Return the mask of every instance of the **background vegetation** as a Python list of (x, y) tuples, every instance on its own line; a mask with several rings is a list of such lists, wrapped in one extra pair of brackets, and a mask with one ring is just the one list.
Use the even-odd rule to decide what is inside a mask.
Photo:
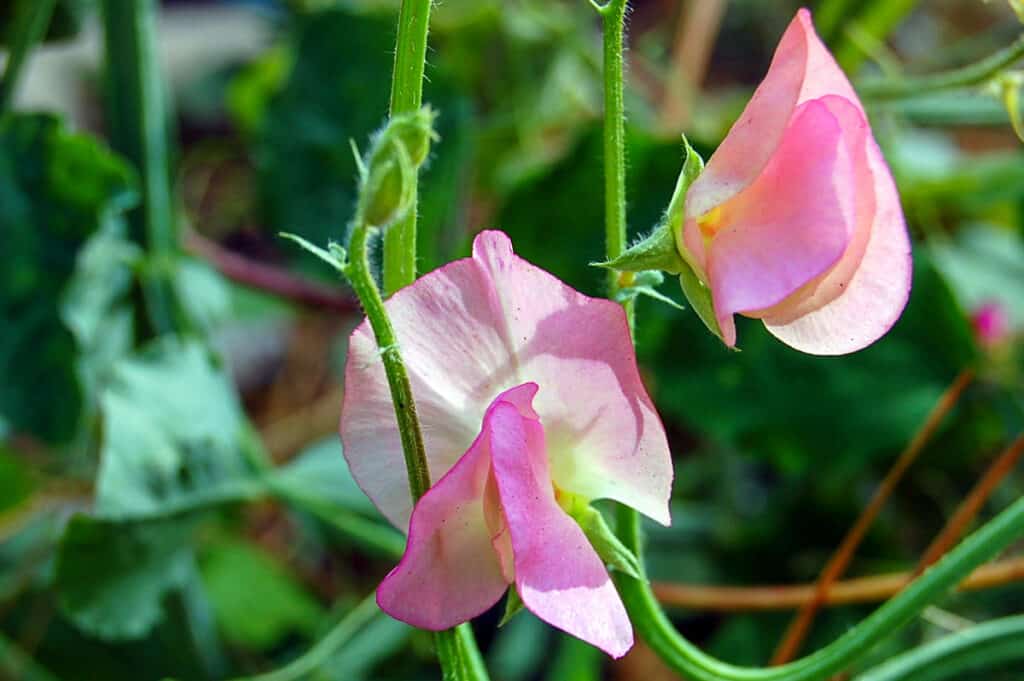
[[(386, 118), (397, 3), (385, 0), (164, 4), (151, 31), (130, 28), (149, 2), (57, 0), (45, 43), (22, 70), (17, 97), (9, 99), (10, 67), (0, 97), (0, 226), (6, 257), (0, 281), (0, 678), (46, 681), (260, 678), (266, 681), (437, 678), (429, 637), (390, 619), (364, 601), (401, 552), (402, 537), (384, 522), (347, 474), (336, 432), (347, 334), (361, 318), (351, 296), (321, 264), (275, 235), (288, 230), (318, 243), (343, 237), (353, 209), (356, 169), (349, 140), (362, 147)], [(851, 356), (821, 360), (776, 343), (758, 323), (739, 322), (740, 354), (729, 353), (688, 313), (641, 298), (637, 342), (646, 380), (669, 430), (677, 467), (672, 529), (649, 528), (647, 559), (652, 578), (667, 584), (752, 586), (812, 582), (914, 435), (924, 447), (852, 559), (851, 577), (912, 569), (988, 466), (1024, 429), (1024, 160), (1014, 128), (1021, 74), (1007, 68), (956, 89), (909, 88), (900, 80), (973, 63), (1017, 40), (1022, 28), (1009, 3), (956, 0), (850, 2), (812, 2), (822, 35), (859, 86), (899, 185), (916, 246), (914, 290), (905, 316), (882, 342)], [(519, 253), (591, 295), (602, 295), (602, 213), (600, 22), (584, 0), (446, 0), (433, 11), (425, 100), (438, 109), (440, 137), (420, 184), (420, 271), (464, 255), (476, 230), (495, 226), (509, 232)], [(799, 4), (748, 0), (633, 1), (628, 38), (627, 138), (630, 230), (635, 236), (655, 225), (667, 203), (682, 159), (681, 132), (709, 156), (765, 71), (775, 43)], [(474, 624), (493, 678), (500, 681), (673, 678), (643, 645), (617, 664), (522, 613), (498, 630), (499, 609)], [(721, 602), (699, 604), (662, 592), (681, 631), (725, 661), (766, 664), (791, 618), (791, 612), (721, 612)], [(868, 657), (864, 666), (971, 622), (1024, 611), (1021, 568), (994, 587), (951, 596)], [(815, 620), (806, 649), (831, 641), (874, 606), (861, 604), (826, 609)], [(0, 32), (13, 55), (25, 40), (33, 1), (0, 6)], [(980, 513), (981, 520), (1024, 493), (1024, 477), (1011, 459)], [(1024, 666), (1003, 666), (957, 677), (1009, 681), (1024, 676)], [(1006, 316), (1006, 333), (979, 337), (977, 325), (993, 309)], [(920, 435), (929, 414), (954, 382), (933, 430)]]

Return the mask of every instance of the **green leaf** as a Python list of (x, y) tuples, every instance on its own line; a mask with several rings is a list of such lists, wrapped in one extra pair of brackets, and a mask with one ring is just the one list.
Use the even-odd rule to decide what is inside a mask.
[(333, 435), (307, 448), (288, 464), (275, 470), (272, 476), (275, 484), (298, 496), (317, 500), (341, 508), (359, 512), (383, 520), (376, 508), (355, 481), (342, 454), (341, 439)]
[(297, 244), (303, 249), (312, 254), (335, 269), (340, 273), (344, 274), (348, 265), (346, 249), (338, 243), (331, 241), (326, 249), (319, 247), (300, 236), (292, 233), (283, 232), (278, 235)]
[(192, 533), (201, 510), (213, 504), (256, 498), (265, 492), (265, 485), (244, 454), (248, 431), (234, 389), (224, 372), (199, 343), (160, 338), (135, 355), (120, 360), (111, 367), (100, 400), (103, 428), (101, 460), (96, 482), (95, 518), (77, 517), (68, 528), (60, 545), (57, 587), (71, 621), (90, 634), (112, 640), (138, 638), (147, 634), (162, 617), (162, 600), (169, 591), (181, 585), (193, 568)]
[(61, 541), (57, 562), (55, 580), (63, 610), (77, 626), (103, 639), (120, 640), (137, 638), (146, 634), (162, 617), (162, 601), (168, 592), (184, 583), (191, 571), (193, 558), (188, 539), (192, 524), (175, 519), (143, 524), (97, 519), (77, 514), (70, 522)]
[(323, 609), (279, 563), (261, 549), (247, 542), (232, 540), (214, 545), (201, 560), (200, 567), (206, 592), (211, 600), (217, 623), (228, 642), (254, 649), (265, 649), (278, 643), (289, 633), (300, 633), (309, 637), (315, 633), (323, 614)]
[[(45, 42), (53, 42), (66, 41), (79, 33), (83, 22), (89, 9), (90, 0), (57, 0), (45, 37)], [(0, 4), (0, 46), (7, 46), (13, 41), (8, 28), (14, 29), (16, 25), (12, 20), (17, 12), (19, 1), (8, 1)]]
[[(67, 442), (74, 435), (90, 398), (79, 360), (81, 354), (102, 349), (108, 356), (117, 353), (124, 337), (121, 331), (100, 333), (130, 283), (129, 265), (120, 259), (109, 259), (110, 245), (124, 232), (124, 211), (136, 202), (135, 180), (128, 166), (93, 138), (67, 132), (57, 118), (40, 115), (9, 115), (0, 120), (0, 232), (4, 237), (7, 260), (0, 272), (0, 316), (8, 321), (0, 345), (0, 372), (6, 377), (0, 391), (0, 411), (12, 427), (51, 442)], [(93, 238), (103, 244), (89, 244)]]
[(101, 398), (105, 434), (97, 482), (96, 511), (105, 518), (143, 519), (190, 511), (208, 504), (250, 498), (262, 492), (262, 485), (244, 454), (245, 423), (236, 393), (226, 374), (199, 343), (165, 339), (154, 342), (138, 354), (116, 364)]

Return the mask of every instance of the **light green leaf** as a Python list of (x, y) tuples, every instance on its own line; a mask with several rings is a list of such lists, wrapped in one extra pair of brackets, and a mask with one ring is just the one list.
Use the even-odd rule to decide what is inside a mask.
[(120, 361), (112, 370), (109, 383), (101, 398), (105, 434), (97, 483), (96, 511), (105, 518), (139, 519), (162, 516), (196, 509), (206, 504), (255, 497), (263, 487), (243, 453), (244, 421), (238, 399), (230, 380), (199, 343), (158, 340), (136, 356)]
[(340, 439), (333, 435), (309, 447), (291, 462), (275, 471), (272, 477), (275, 483), (297, 496), (314, 499), (339, 508), (355, 511), (374, 517), (381, 517), (369, 499), (356, 483), (343, 456)]
[(206, 592), (211, 600), (218, 626), (228, 642), (256, 649), (264, 649), (276, 644), (289, 633), (299, 633), (309, 636), (315, 633), (323, 614), (323, 609), (312, 596), (269, 555), (254, 545), (241, 541), (233, 540), (214, 545), (201, 562), (200, 568)]

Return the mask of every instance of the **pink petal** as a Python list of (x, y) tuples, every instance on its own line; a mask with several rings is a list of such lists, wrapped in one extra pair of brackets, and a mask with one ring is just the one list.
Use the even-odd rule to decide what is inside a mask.
[(880, 150), (872, 138), (866, 140), (866, 162), (874, 188), (874, 212), (864, 252), (859, 264), (844, 286), (841, 294), (824, 305), (788, 322), (776, 324), (766, 317), (765, 324), (770, 332), (785, 343), (804, 352), (821, 355), (839, 355), (862, 349), (884, 335), (897, 320), (905, 307), (910, 293), (912, 274), (912, 260), (910, 244), (896, 187)]
[(756, 181), (721, 207), (720, 230), (713, 238), (707, 258), (707, 271), (719, 324), (725, 329), (726, 323), (734, 313), (751, 311), (774, 306), (834, 265), (846, 249), (855, 228), (853, 193), (855, 170), (843, 139), (843, 130), (828, 106), (818, 99), (799, 106), (776, 152)]
[[(586, 424), (587, 448), (569, 447), (558, 457), (580, 464), (559, 466), (559, 472), (587, 469), (587, 480), (580, 484), (595, 493), (622, 501), (667, 524), (672, 468), (665, 433), (640, 378), (623, 310), (611, 301), (586, 297), (542, 270), (515, 256), (506, 235), (488, 230), (475, 239), (472, 258), (459, 260), (428, 274), (391, 297), (387, 304), (410, 377), (423, 430), (432, 479), (439, 479), (469, 446), (479, 429), (486, 405), (502, 391), (531, 379), (542, 387), (536, 407), (546, 427), (561, 435), (579, 433)], [(370, 328), (364, 323), (352, 334), (345, 376), (346, 392), (340, 427), (345, 455), (356, 480), (383, 513), (400, 528), (406, 528), (411, 507), (401, 448), (383, 369)], [(600, 393), (573, 389), (573, 382), (599, 372)]]
[(860, 108), (860, 103), (847, 79), (815, 32), (809, 10), (800, 9), (781, 38), (768, 71), (741, 115), (708, 163), (704, 171), (688, 190), (686, 209), (689, 216), (698, 216), (725, 202), (753, 183), (768, 163), (780, 143), (794, 111), (801, 103), (829, 94), (844, 96)]
[(513, 254), (509, 240), (499, 232), (483, 232), (474, 243), (474, 257), (489, 270), (522, 376), (541, 385), (535, 404), (549, 438), (554, 481), (563, 488), (590, 498), (609, 498), (625, 503), (666, 526), (670, 521), (668, 507), (673, 471), (665, 431), (641, 380), (625, 316), (620, 305), (607, 300), (587, 297)]
[(490, 479), (496, 406), (502, 405), (525, 418), (537, 418), (530, 403), (537, 390), (536, 384), (524, 384), (499, 395), (485, 416), (482, 430), (469, 449), (442, 479), (432, 486), (416, 505), (412, 513), (406, 550), (399, 564), (391, 571), (378, 588), (377, 599), (381, 609), (397, 619), (417, 627), (432, 630), (442, 630), (473, 618), (493, 606), (506, 590), (510, 580), (505, 575), (499, 554), (492, 545), (492, 531), (487, 518), (497, 515), (485, 506), (485, 489)]
[(632, 628), (625, 610), (604, 566), (580, 528), (557, 504), (549, 475), (544, 430), (539, 421), (524, 416), (513, 406), (500, 402), (493, 408), (491, 422), (493, 464), (503, 510), (509, 526), (514, 554), (516, 585), (525, 606), (544, 621), (603, 650), (614, 657), (623, 656), (633, 644)]

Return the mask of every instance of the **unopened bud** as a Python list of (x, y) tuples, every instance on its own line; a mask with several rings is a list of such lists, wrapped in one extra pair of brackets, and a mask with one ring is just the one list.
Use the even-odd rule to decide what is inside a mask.
[(361, 190), (362, 218), (368, 224), (379, 227), (385, 227), (403, 218), (412, 207), (417, 171), (429, 154), (430, 144), (435, 136), (432, 126), (436, 114), (426, 107), (418, 111), (393, 117), (385, 128), (377, 134), (364, 164), (365, 170)]

